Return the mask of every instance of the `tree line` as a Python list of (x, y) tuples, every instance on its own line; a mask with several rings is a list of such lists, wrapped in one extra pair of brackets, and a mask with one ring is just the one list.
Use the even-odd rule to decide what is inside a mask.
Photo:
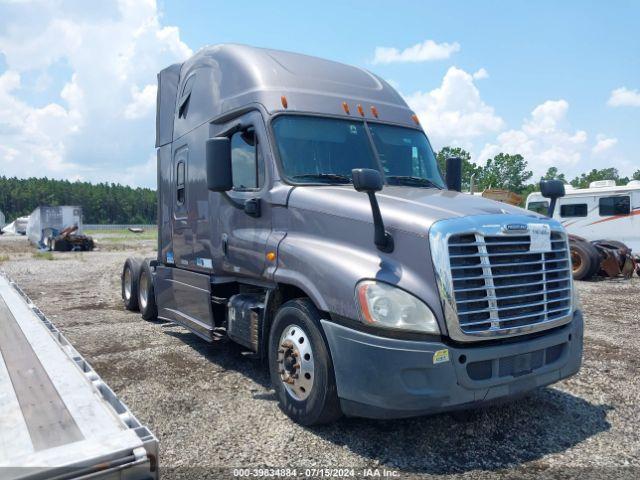
[[(34, 178), (22, 179), (0, 176), (0, 210), (5, 214), (7, 223), (18, 217), (30, 214), (36, 207), (44, 205), (77, 205), (82, 207), (84, 222), (91, 224), (156, 224), (156, 191), (148, 188), (136, 188), (110, 183), (93, 184), (86, 182)], [(462, 159), (462, 191), (469, 191), (473, 182), (474, 191), (482, 191), (489, 188), (508, 190), (521, 195), (524, 201), (529, 193), (538, 189), (538, 182), (532, 181), (533, 173), (528, 168), (528, 164), (522, 155), (501, 153), (485, 161), (484, 165), (473, 164), (470, 154), (462, 148), (448, 146), (441, 149), (436, 156), (441, 171), (445, 171), (446, 157), (457, 156)], [(632, 179), (640, 180), (640, 168), (630, 177), (621, 177), (616, 168), (593, 169), (570, 180), (555, 167), (551, 167), (542, 178), (563, 180), (577, 188), (587, 188), (590, 182), (598, 180), (615, 180), (617, 185), (624, 185)]]
[(110, 183), (91, 184), (87, 182), (33, 178), (22, 179), (0, 176), (0, 210), (5, 214), (7, 223), (20, 216), (28, 215), (38, 206), (78, 205), (83, 208), (83, 222), (90, 224), (156, 224), (156, 191), (148, 188), (136, 188)]
[[(461, 148), (448, 146), (441, 149), (436, 156), (441, 171), (445, 172), (446, 158), (453, 156), (462, 158), (462, 191), (468, 191), (473, 187), (476, 192), (491, 188), (511, 191), (522, 196), (524, 202), (528, 194), (539, 189), (538, 182), (532, 181), (533, 173), (528, 168), (528, 164), (522, 155), (500, 153), (494, 157), (486, 160), (484, 165), (479, 165), (471, 161), (470, 153)], [(625, 185), (631, 180), (640, 180), (640, 169), (636, 170), (631, 177), (621, 176), (615, 167), (600, 169), (595, 169), (577, 176), (571, 180), (567, 179), (564, 173), (560, 173), (556, 167), (550, 167), (541, 179), (558, 179), (570, 184), (576, 188), (587, 188), (590, 182), (601, 180), (614, 180), (617, 185)]]

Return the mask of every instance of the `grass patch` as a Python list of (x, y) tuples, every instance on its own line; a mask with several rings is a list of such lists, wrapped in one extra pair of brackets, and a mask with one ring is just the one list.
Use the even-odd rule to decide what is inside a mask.
[(54, 256), (52, 252), (36, 252), (34, 253), (33, 254), (33, 258), (45, 260), (50, 260), (48, 261), (54, 260)]
[(0, 256), (0, 263), (6, 262), (6, 261), (10, 260), (10, 257), (7, 255), (3, 255), (5, 254), (1, 255)]
[(140, 233), (136, 233), (132, 232), (127, 229), (109, 230), (85, 230), (84, 233), (93, 237), (100, 241), (113, 242), (133, 241), (140, 240), (153, 240), (157, 239), (157, 229), (153, 228)]

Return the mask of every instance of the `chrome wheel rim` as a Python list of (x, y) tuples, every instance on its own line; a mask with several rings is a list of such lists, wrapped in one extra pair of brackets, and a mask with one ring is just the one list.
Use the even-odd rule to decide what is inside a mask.
[(132, 282), (132, 277), (131, 272), (129, 268), (126, 268), (124, 274), (124, 291), (125, 299), (129, 300), (131, 298)]
[(280, 377), (283, 384), (288, 393), (295, 399), (301, 401), (306, 399), (310, 394), (312, 390), (314, 381), (314, 358), (310, 340), (307, 334), (300, 326), (291, 324), (283, 332), (280, 338), (278, 349), (277, 364)]
[(143, 273), (140, 277), (139, 294), (139, 302), (142, 309), (146, 308), (148, 300), (147, 292), (148, 288), (148, 280), (146, 274)]

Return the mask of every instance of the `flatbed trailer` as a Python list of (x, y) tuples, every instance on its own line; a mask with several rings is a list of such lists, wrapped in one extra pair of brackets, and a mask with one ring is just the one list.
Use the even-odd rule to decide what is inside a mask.
[(89, 478), (158, 479), (158, 441), (147, 427), (143, 426), (79, 353), (15, 283), (0, 273), (0, 479), (48, 479)]

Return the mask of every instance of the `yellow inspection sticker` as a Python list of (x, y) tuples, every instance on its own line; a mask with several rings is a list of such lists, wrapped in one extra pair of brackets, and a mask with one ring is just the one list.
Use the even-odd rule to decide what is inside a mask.
[(448, 362), (449, 360), (449, 353), (448, 349), (442, 349), (444, 350), (439, 350), (433, 353), (433, 364), (443, 363), (444, 362)]

